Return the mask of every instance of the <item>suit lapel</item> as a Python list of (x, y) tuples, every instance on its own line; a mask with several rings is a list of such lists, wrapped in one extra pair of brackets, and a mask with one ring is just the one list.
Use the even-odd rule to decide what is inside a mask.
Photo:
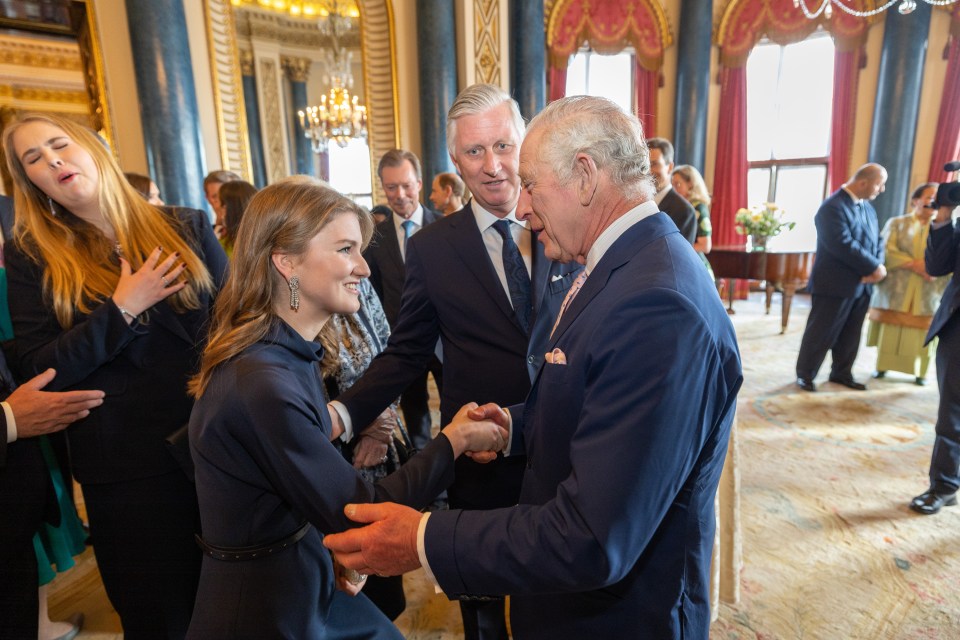
[(640, 221), (628, 229), (613, 243), (587, 278), (581, 289), (562, 315), (558, 324), (548, 344), (548, 351), (552, 350), (560, 338), (577, 317), (606, 286), (611, 274), (620, 267), (634, 258), (647, 244), (671, 232), (677, 233), (676, 228), (672, 229), (665, 224), (671, 219), (664, 213), (658, 213)]
[(187, 330), (184, 326), (179, 315), (165, 302), (161, 302), (151, 309), (150, 314), (150, 321), (154, 321), (190, 344), (194, 344), (196, 340)]
[(500, 282), (486, 249), (478, 226), (470, 205), (469, 204), (451, 217), (451, 232), (449, 239), (466, 267), (480, 283), (501, 310), (521, 332), (522, 330), (517, 320), (511, 304)]
[(538, 242), (536, 235), (532, 230), (530, 230), (532, 246), (532, 276), (531, 280), (534, 309), (534, 318), (542, 306), (548, 287), (552, 261), (544, 255), (544, 249), (542, 244)]
[(378, 227), (380, 230), (380, 241), (383, 249), (389, 262), (389, 267), (394, 273), (403, 274), (404, 264), (403, 257), (401, 253), (393, 217), (395, 215), (391, 212), (390, 216), (382, 223)]

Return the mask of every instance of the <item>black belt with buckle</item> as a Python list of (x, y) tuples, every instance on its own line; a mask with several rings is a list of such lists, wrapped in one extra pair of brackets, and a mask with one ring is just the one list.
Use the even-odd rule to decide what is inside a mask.
[(205, 554), (212, 558), (223, 561), (245, 561), (270, 556), (298, 543), (306, 534), (312, 526), (309, 522), (304, 522), (296, 531), (276, 541), (262, 545), (239, 547), (222, 547), (209, 544), (200, 535), (195, 535), (196, 541)]

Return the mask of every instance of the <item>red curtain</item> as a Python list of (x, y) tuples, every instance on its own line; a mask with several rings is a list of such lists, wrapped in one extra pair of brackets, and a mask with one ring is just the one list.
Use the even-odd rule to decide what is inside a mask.
[(747, 206), (747, 186), (746, 71), (744, 66), (733, 68), (724, 68), (721, 72), (721, 89), (719, 109), (719, 120), (714, 181), (714, 194), (711, 206), (711, 217), (713, 225), (713, 240), (716, 245), (745, 244), (745, 237), (737, 234), (735, 230), (734, 216), (739, 208)]
[(637, 116), (642, 125), (644, 134), (647, 138), (654, 137), (656, 133), (657, 92), (659, 87), (659, 72), (645, 69), (639, 59), (635, 57), (635, 83)]
[(562, 67), (551, 64), (547, 70), (548, 75), (547, 79), (548, 83), (548, 103), (556, 100), (565, 97), (567, 70), (566, 63)]
[(851, 154), (856, 117), (856, 108), (861, 52), (857, 49), (842, 52), (838, 47), (835, 53), (833, 89), (832, 124), (831, 134), (829, 175), (831, 191), (837, 190), (849, 177)]
[(943, 164), (960, 158), (960, 37), (952, 36), (949, 51), (945, 85), (943, 91), (929, 174), (929, 181), (942, 182), (949, 180), (950, 175), (943, 170)]

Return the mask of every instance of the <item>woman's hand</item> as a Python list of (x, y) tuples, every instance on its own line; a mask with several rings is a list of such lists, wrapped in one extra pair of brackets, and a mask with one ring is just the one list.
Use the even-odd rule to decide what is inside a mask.
[(356, 570), (344, 568), (337, 560), (334, 554), (332, 558), (334, 570), (336, 577), (336, 588), (352, 596), (358, 595), (366, 583), (367, 575), (359, 573)]
[[(496, 457), (495, 453), (503, 450), (509, 435), (508, 427), (509, 417), (505, 417), (502, 409), (483, 419), (475, 419), (479, 414), (475, 411), (480, 407), (475, 403), (469, 403), (460, 409), (450, 424), (441, 431), (450, 441), (453, 448), (455, 458), (464, 453), (472, 452), (471, 458), (479, 462), (488, 462)], [(484, 405), (485, 409), (490, 405)]]
[[(174, 252), (160, 263), (162, 248), (158, 247), (150, 255), (139, 270), (133, 272), (129, 263), (124, 257), (120, 256), (121, 275), (112, 297), (114, 303), (134, 316), (138, 316), (157, 303), (176, 293), (186, 286), (186, 281), (178, 281), (179, 276), (185, 271), (186, 265), (179, 261), (179, 254)], [(134, 318), (124, 315), (129, 324)]]
[(353, 450), (353, 465), (355, 469), (359, 469), (367, 467), (372, 467), (386, 462), (388, 453), (388, 445), (365, 434), (361, 434)]

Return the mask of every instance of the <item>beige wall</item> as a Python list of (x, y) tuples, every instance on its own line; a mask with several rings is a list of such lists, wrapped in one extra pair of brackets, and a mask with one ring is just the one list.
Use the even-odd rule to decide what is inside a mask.
[(396, 33), (397, 83), (399, 98), (399, 111), (398, 128), (401, 147), (420, 155), (422, 150), (419, 105), (419, 82), (415, 0), (391, 0), (393, 7), (394, 22)]
[(112, 134), (116, 153), (122, 168), (128, 171), (147, 173), (147, 161), (142, 128), (126, 11), (124, 0), (93, 0), (92, 7), (95, 12), (104, 60), (104, 69), (107, 101), (113, 127)]

